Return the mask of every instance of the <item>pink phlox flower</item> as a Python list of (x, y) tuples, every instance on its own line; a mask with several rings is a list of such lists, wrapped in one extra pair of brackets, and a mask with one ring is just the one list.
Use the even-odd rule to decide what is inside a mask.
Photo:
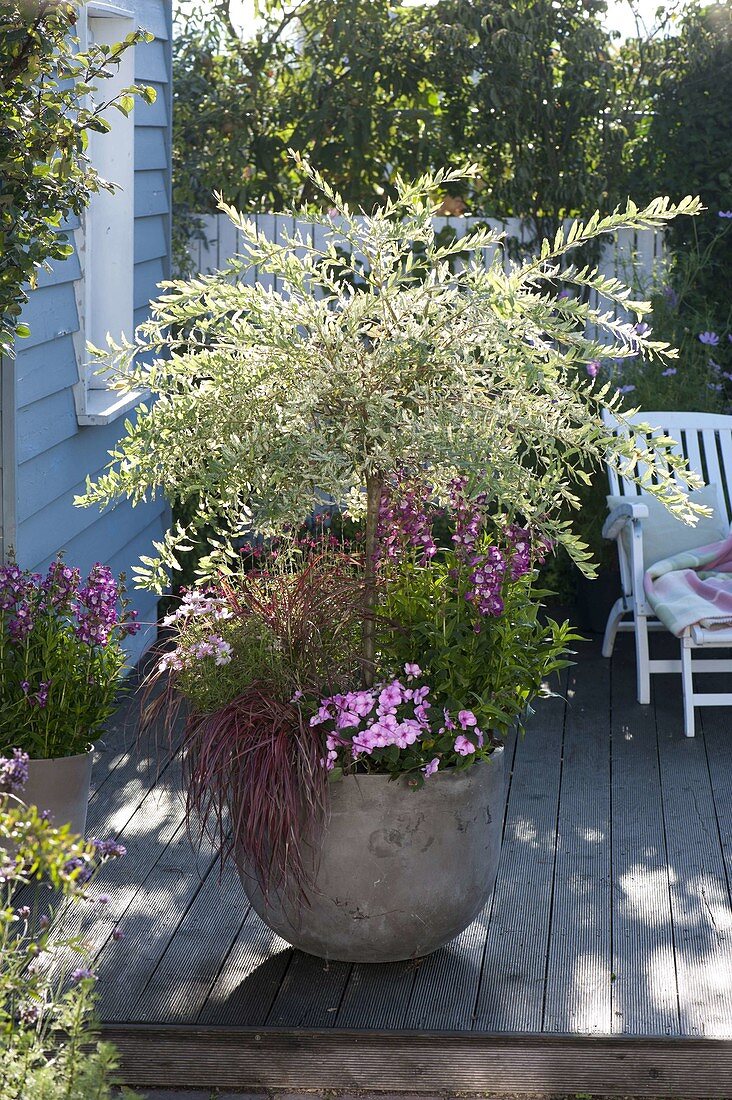
[(351, 705), (352, 711), (361, 717), (365, 717), (371, 713), (375, 705), (375, 697), (371, 692), (365, 691), (355, 693)]
[(465, 730), (470, 727), (475, 727), (477, 724), (477, 720), (473, 712), (469, 710), (461, 710), (458, 714), (458, 720), (462, 729)]
[(417, 705), (423, 704), (429, 694), (429, 687), (425, 685), (415, 690), (413, 694), (413, 702)]
[(397, 706), (402, 702), (402, 698), (403, 688), (399, 681), (395, 680), (381, 691), (379, 697), (379, 707), (388, 710)]
[(422, 675), (422, 671), (419, 665), (413, 662), (407, 662), (404, 666), (404, 671), (410, 681), (411, 679)]
[(476, 749), (474, 744), (468, 738), (461, 734), (455, 739), (454, 746), (455, 752), (462, 756), (466, 756), (475, 753)]
[(445, 728), (446, 729), (451, 731), (457, 728), (454, 721), (451, 717), (447, 709), (444, 709), (443, 714), (444, 714)]
[(311, 718), (309, 723), (311, 727), (319, 725), (326, 721), (331, 720), (334, 716), (331, 709), (332, 700), (326, 699), (321, 704), (316, 714)]
[(361, 719), (358, 714), (353, 713), (346, 711), (341, 711), (338, 715), (336, 721), (336, 728), (338, 729), (356, 727), (360, 725)]
[(415, 717), (423, 727), (428, 721), (427, 709), (430, 707), (430, 703), (424, 703), (417, 706), (414, 711)]
[(394, 742), (399, 748), (404, 749), (415, 743), (419, 738), (421, 731), (419, 723), (412, 719), (407, 719), (398, 725), (394, 733)]
[(439, 757), (435, 757), (427, 764), (423, 766), (422, 771), (426, 778), (434, 774), (438, 770), (440, 761)]
[(482, 748), (484, 744), (484, 736), (481, 730), (477, 726), (474, 730), (474, 733), (477, 738), (478, 748)]

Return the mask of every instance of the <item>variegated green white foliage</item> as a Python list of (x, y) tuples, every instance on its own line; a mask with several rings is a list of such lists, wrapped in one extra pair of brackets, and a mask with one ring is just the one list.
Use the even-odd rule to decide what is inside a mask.
[[(596, 215), (542, 246), (540, 256), (504, 271), (500, 250), (486, 269), (483, 251), (500, 243), (501, 235), (482, 227), (444, 247), (437, 245), (432, 224), (436, 194), (473, 170), (468, 167), (398, 184), (398, 197), (368, 216), (354, 214), (317, 173), (310, 173), (330, 209), (329, 215), (296, 217), (327, 229), (327, 243), (321, 247), (297, 233), (281, 245), (267, 240), (242, 214), (220, 203), (248, 243), (222, 272), (168, 284), (133, 344), (111, 345), (102, 360), (116, 370), (119, 390), (149, 389), (156, 399), (142, 408), (113, 453), (107, 472), (89, 485), (80, 503), (104, 505), (124, 495), (136, 503), (161, 492), (171, 501), (198, 500), (194, 524), (174, 530), (139, 571), (141, 583), (161, 587), (177, 552), (207, 523), (219, 532), (201, 568), (210, 573), (229, 566), (236, 556), (232, 543), (248, 527), (269, 535), (301, 521), (324, 492), (358, 510), (367, 484), (401, 466), (425, 465), (439, 495), (458, 468), (482, 483), (508, 518), (517, 514), (568, 549), (577, 562), (587, 562), (585, 547), (559, 518), (589, 464), (600, 462), (607, 451), (623, 474), (635, 468), (645, 487), (681, 514), (691, 515), (681, 488), (687, 479), (665, 439), (653, 439), (653, 452), (610, 434), (601, 421), (603, 407), (618, 413), (618, 395), (588, 379), (582, 365), (597, 356), (670, 356), (673, 350), (614, 317), (610, 304), (618, 302), (641, 319), (649, 304), (632, 301), (630, 289), (592, 268), (572, 265), (570, 253), (581, 244), (624, 228), (657, 229), (679, 214), (697, 214), (701, 204), (691, 197), (676, 205), (661, 197), (641, 211), (633, 203), (606, 218)], [(608, 308), (594, 309), (578, 296), (557, 298), (558, 286), (597, 289)], [(239, 281), (251, 266), (278, 279), (278, 292)]]

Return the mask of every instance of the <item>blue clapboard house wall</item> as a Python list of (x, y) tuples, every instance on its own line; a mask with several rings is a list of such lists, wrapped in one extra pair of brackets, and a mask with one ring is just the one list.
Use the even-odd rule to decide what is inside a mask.
[[(134, 416), (134, 399), (125, 404), (99, 380), (90, 380), (84, 352), (85, 339), (102, 330), (118, 338), (116, 302), (128, 295), (135, 326), (145, 319), (157, 285), (170, 271), (171, 113), (171, 0), (119, 0), (119, 4), (90, 3), (85, 14), (91, 28), (108, 29), (112, 39), (135, 24), (153, 33), (154, 41), (136, 46), (126, 75), (157, 90), (156, 102), (149, 106), (138, 97), (125, 138), (123, 115), (112, 113), (112, 133), (96, 138), (102, 157), (112, 158), (108, 178), (114, 179), (115, 156), (128, 145), (128, 196), (114, 195), (113, 221), (126, 207), (129, 217), (120, 239), (120, 225), (87, 233), (87, 215), (75, 229), (76, 253), (41, 277), (23, 314), (32, 332), (28, 339), (18, 340), (15, 362), (3, 361), (0, 416), (2, 479), (2, 555), (13, 549), (20, 565), (41, 570), (63, 549), (68, 563), (87, 571), (96, 560), (106, 563), (116, 572), (127, 572), (131, 598), (147, 628), (131, 641), (133, 658), (153, 639), (157, 600), (151, 593), (132, 590), (131, 569), (164, 533), (170, 519), (163, 501), (132, 506), (126, 501), (104, 511), (74, 507), (74, 496), (83, 491), (87, 473), (93, 477), (105, 467), (109, 452), (124, 432), (124, 419)], [(84, 321), (90, 303), (96, 314), (93, 332)], [(108, 301), (109, 317), (103, 316)]]

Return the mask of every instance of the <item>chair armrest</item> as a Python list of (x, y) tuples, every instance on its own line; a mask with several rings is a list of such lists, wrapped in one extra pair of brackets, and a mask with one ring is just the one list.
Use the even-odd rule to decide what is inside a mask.
[(648, 517), (649, 513), (647, 505), (640, 503), (629, 503), (622, 503), (612, 511), (605, 522), (602, 531), (603, 537), (607, 539), (616, 539), (624, 527), (629, 523), (642, 520)]

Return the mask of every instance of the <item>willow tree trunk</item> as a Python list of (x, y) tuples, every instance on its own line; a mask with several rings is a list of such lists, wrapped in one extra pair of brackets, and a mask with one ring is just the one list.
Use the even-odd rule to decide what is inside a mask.
[(365, 538), (364, 605), (361, 656), (363, 687), (371, 687), (374, 681), (375, 667), (375, 619), (377, 607), (376, 562), (378, 522), (383, 485), (383, 477), (375, 474), (368, 477), (366, 485), (367, 493), (366, 526)]

